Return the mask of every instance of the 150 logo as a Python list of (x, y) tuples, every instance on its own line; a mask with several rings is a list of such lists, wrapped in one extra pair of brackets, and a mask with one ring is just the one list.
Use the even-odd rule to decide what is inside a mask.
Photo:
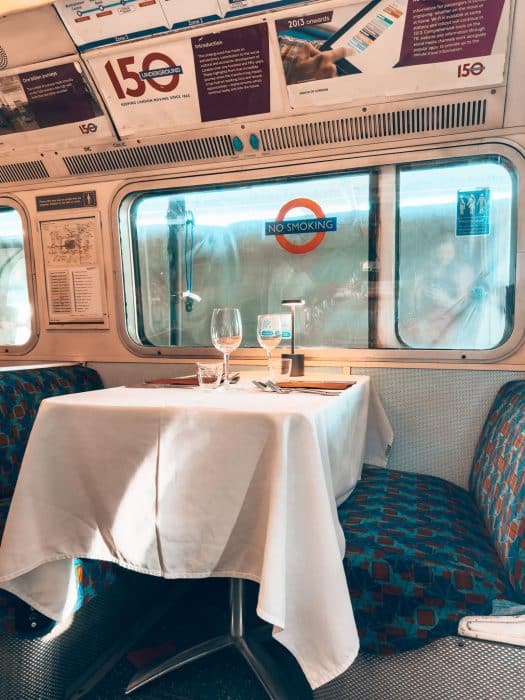
[[(140, 97), (144, 95), (147, 85), (160, 92), (165, 93), (171, 92), (176, 89), (183, 71), (181, 65), (177, 65), (171, 57), (159, 52), (152, 52), (144, 56), (139, 70), (134, 70), (136, 61), (135, 56), (122, 57), (113, 62), (109, 59), (104, 66), (117, 96), (121, 100), (127, 97)], [(159, 82), (158, 78), (167, 78), (171, 78), (166, 82)], [(154, 63), (162, 63), (161, 67), (154, 67)]]
[(485, 70), (485, 66), (479, 61), (474, 63), (466, 63), (458, 65), (457, 74), (458, 78), (481, 75), (481, 73)]
[(80, 130), (83, 135), (87, 135), (87, 134), (96, 132), (98, 128), (96, 124), (92, 122), (88, 123), (80, 124), (79, 127)]

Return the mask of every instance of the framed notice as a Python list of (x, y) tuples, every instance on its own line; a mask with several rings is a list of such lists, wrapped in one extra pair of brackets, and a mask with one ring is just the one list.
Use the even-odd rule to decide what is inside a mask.
[(40, 225), (45, 271), (49, 327), (55, 327), (59, 324), (97, 323), (107, 327), (107, 313), (100, 221), (98, 215), (40, 221)]

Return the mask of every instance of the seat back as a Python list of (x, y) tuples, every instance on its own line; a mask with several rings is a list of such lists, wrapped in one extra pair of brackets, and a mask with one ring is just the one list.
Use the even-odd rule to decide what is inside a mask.
[(499, 390), (485, 422), (476, 450), (470, 477), (469, 488), (480, 510), (493, 542), (518, 599), (525, 602), (525, 381), (510, 381)]
[(102, 380), (96, 371), (81, 365), (0, 371), (0, 498), (10, 498), (13, 493), (31, 429), (41, 402), (45, 398), (62, 394), (73, 393), (103, 388)]

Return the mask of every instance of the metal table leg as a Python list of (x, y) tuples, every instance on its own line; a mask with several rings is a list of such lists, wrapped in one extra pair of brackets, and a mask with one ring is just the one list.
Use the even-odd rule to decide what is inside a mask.
[(276, 664), (260, 644), (245, 631), (244, 616), (244, 580), (231, 578), (230, 583), (230, 594), (229, 598), (230, 614), (230, 630), (229, 634), (218, 636), (190, 648), (161, 662), (148, 666), (134, 674), (129, 683), (125, 692), (129, 694), (150, 682), (161, 677), (166, 674), (194, 661), (226, 648), (235, 647), (247, 662), (271, 700), (286, 700), (292, 697), (280, 680), (280, 673)]

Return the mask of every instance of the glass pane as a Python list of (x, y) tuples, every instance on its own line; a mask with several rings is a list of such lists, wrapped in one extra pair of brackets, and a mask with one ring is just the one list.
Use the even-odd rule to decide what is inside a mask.
[(23, 345), (31, 338), (31, 310), (29, 298), (24, 248), (23, 228), (20, 216), (16, 210), (8, 208), (0, 208), (0, 346)]
[[(243, 346), (258, 347), (256, 329), (257, 315), (263, 313), (285, 313), (280, 301), (286, 298), (303, 298), (307, 305), (297, 313), (297, 345), (310, 346), (366, 347), (368, 343), (368, 283), (369, 205), (370, 176), (367, 172), (311, 179), (291, 180), (195, 191), (175, 191), (143, 195), (133, 203), (131, 214), (133, 272), (136, 304), (127, 304), (129, 334), (145, 344), (157, 346), (210, 346), (210, 319), (213, 308), (221, 306), (240, 307), (243, 321)], [(280, 242), (275, 234), (285, 228), (289, 231)]]
[(415, 348), (468, 349), (491, 349), (503, 343), (512, 330), (515, 257), (512, 229), (514, 198), (514, 179), (507, 163), (498, 157), (399, 169), (398, 175), (397, 286), (396, 306), (398, 338), (407, 346)]

